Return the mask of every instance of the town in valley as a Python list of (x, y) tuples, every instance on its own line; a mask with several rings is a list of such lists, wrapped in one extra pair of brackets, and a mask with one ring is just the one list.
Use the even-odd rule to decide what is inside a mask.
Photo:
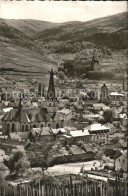
[[(7, 19), (0, 19), (0, 42), (1, 46), (0, 75), (0, 193), (4, 196), (8, 195), (9, 190), (12, 195), (17, 196), (25, 195), (42, 196), (61, 196), (65, 195), (76, 196), (83, 196), (87, 195), (94, 196), (111, 196), (118, 195), (123, 196), (127, 195), (127, 127), (128, 123), (127, 100), (127, 43), (120, 39), (120, 43), (113, 46), (112, 41), (115, 41), (112, 36), (120, 36), (120, 32), (124, 35), (126, 28), (126, 23), (123, 21), (127, 13), (123, 13), (95, 20), (84, 24), (75, 22), (70, 24), (54, 25), (38, 32), (34, 34), (35, 28), (29, 36), (24, 26), (23, 32), (20, 29), (23, 24), (22, 20), (18, 22)], [(29, 29), (34, 22), (28, 20)], [(107, 28), (112, 31), (106, 36)], [(123, 26), (116, 26), (116, 20)], [(88, 36), (82, 37), (84, 30)], [(91, 29), (96, 31), (94, 35), (91, 31)], [(5, 28), (8, 33), (3, 34)], [(98, 24), (99, 29), (96, 28)]]

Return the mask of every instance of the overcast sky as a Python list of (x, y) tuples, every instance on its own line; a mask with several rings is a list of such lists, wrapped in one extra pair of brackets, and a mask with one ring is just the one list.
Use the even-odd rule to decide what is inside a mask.
[(81, 1), (48, 1), (40, 2), (35, 0), (34, 2), (16, 1), (10, 1), (12, 2), (0, 0), (0, 18), (17, 19), (34, 19), (53, 22), (57, 22), (78, 21), (85, 21), (90, 20), (96, 18), (102, 17), (119, 13), (126, 11), (127, 11), (126, 1), (119, 1), (121, 2), (113, 1), (106, 1), (108, 2), (102, 1), (95, 2), (89, 1), (85, 1), (87, 2)]

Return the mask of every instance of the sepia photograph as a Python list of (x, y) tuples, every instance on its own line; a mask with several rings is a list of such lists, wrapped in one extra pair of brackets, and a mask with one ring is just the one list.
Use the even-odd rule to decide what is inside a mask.
[(127, 156), (128, 124), (128, 112), (127, 102), (128, 90), (127, 86), (128, 76), (128, 20), (127, 1), (50, 1), (0, 0), (0, 196), (127, 196), (128, 178)]

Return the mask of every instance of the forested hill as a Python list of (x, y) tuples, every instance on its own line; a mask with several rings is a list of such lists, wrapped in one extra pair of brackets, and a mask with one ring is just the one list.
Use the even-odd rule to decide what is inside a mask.
[[(78, 60), (77, 65), (85, 62), (78, 59), (83, 58), (86, 60), (91, 58), (93, 53), (94, 48), (97, 52), (97, 54), (107, 60), (109, 54), (111, 55), (114, 50), (114, 56), (111, 57), (116, 60), (120, 58), (125, 65), (125, 51), (128, 46), (127, 34), (128, 28), (127, 12), (111, 16), (100, 18), (85, 22), (75, 21), (68, 22), (64, 23), (53, 23), (45, 21), (31, 20), (18, 20), (0, 19), (0, 48), (1, 52), (0, 57), (0, 67), (9, 68), (16, 71), (16, 72), (24, 70), (32, 70), (38, 74), (46, 74), (51, 67), (56, 69), (60, 61), (67, 59), (74, 60)], [(105, 69), (109, 67), (104, 67)]]

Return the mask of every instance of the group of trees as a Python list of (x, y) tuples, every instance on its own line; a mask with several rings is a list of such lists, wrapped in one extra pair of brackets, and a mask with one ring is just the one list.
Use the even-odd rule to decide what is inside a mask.
[(108, 123), (112, 123), (114, 120), (115, 119), (114, 112), (112, 109), (108, 109), (110, 110), (105, 110), (103, 114), (104, 122), (106, 123), (110, 122)]
[(13, 149), (11, 155), (10, 155), (8, 160), (4, 162), (6, 163), (4, 164), (8, 167), (10, 174), (9, 172), (10, 176), (11, 177), (16, 178), (23, 177), (27, 177), (30, 173), (31, 175), (32, 170), (31, 169), (30, 162), (29, 162), (27, 157), (26, 154), (25, 150), (21, 147), (17, 147), (16, 149)]

